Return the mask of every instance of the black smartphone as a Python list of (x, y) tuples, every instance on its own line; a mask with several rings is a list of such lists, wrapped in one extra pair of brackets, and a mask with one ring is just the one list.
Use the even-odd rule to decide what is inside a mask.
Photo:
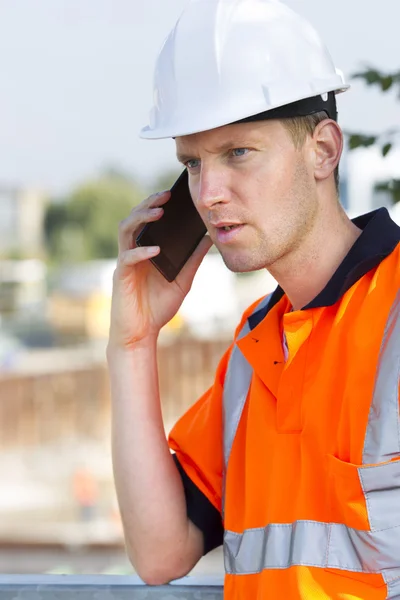
[(135, 242), (139, 246), (160, 246), (160, 254), (150, 259), (153, 264), (168, 281), (172, 282), (177, 276), (200, 242), (206, 232), (206, 228), (193, 203), (189, 190), (187, 169), (186, 168), (171, 188), (171, 196), (167, 203), (163, 205), (164, 215), (157, 221), (146, 224), (137, 237)]

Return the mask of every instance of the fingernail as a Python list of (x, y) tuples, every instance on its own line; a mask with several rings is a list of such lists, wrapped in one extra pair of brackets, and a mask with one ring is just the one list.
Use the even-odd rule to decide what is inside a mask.
[(159, 192), (155, 195), (160, 196), (168, 192), (170, 190), (165, 190), (160, 192)]
[(148, 246), (150, 247), (146, 247), (146, 252), (149, 254), (154, 254), (158, 253), (160, 249), (159, 246)]

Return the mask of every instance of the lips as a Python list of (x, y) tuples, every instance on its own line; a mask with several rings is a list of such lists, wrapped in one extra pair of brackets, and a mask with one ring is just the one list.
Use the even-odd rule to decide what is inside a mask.
[(230, 231), (236, 227), (238, 227), (238, 225), (228, 225), (226, 226), (218, 227), (218, 229), (221, 229), (225, 231)]
[(216, 227), (216, 236), (217, 240), (220, 244), (224, 244), (233, 243), (240, 234), (244, 228), (244, 224), (228, 224), (226, 223)]
[(242, 223), (228, 222), (211, 222), (211, 225), (215, 227), (217, 229), (222, 229), (227, 230), (231, 229), (235, 227), (238, 227), (242, 225)]

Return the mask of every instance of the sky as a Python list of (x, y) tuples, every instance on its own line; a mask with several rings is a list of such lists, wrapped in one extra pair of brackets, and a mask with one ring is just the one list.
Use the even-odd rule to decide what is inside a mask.
[[(151, 106), (153, 70), (157, 54), (165, 38), (183, 10), (186, 0), (0, 0), (0, 185), (39, 187), (54, 195), (66, 194), (83, 180), (95, 176), (103, 167), (116, 166), (129, 172), (148, 187), (167, 170), (179, 170), (173, 140), (153, 141), (141, 140), (137, 134), (146, 123)], [(385, 70), (400, 69), (400, 39), (398, 33), (400, 14), (400, 0), (336, 0), (332, 2), (317, 0), (286, 0), (287, 4), (311, 21), (325, 41), (337, 66), (348, 76), (366, 63)], [(338, 98), (340, 123), (345, 129), (375, 132), (400, 124), (400, 105), (393, 94), (384, 96), (355, 81), (351, 90)]]

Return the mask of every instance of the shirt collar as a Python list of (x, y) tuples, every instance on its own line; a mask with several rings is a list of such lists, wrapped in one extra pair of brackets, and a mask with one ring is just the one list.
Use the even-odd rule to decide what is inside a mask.
[[(393, 252), (400, 240), (400, 228), (391, 218), (386, 208), (382, 208), (358, 217), (351, 221), (363, 231), (362, 232), (324, 289), (306, 306), (301, 310), (331, 306), (335, 304), (353, 285), (369, 271), (379, 265), (383, 259)], [(284, 291), (278, 286), (273, 293), (267, 306), (257, 311), (247, 319), (252, 330), (259, 324), (269, 311), (284, 295)]]

